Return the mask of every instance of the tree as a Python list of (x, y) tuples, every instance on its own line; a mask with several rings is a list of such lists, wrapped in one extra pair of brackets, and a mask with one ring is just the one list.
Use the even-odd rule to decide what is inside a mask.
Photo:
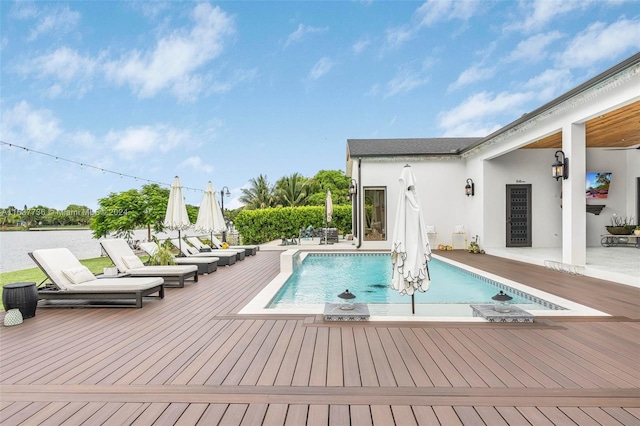
[(64, 211), (57, 213), (62, 215), (62, 223), (74, 225), (85, 225), (89, 223), (91, 218), (91, 214), (90, 209), (86, 206), (82, 206), (74, 204), (70, 204)]
[(327, 190), (331, 190), (333, 204), (339, 205), (344, 204), (349, 204), (348, 195), (348, 190), (351, 180), (341, 170), (320, 170), (310, 181), (313, 191), (313, 192), (308, 198), (308, 205), (324, 205), (326, 197)]
[(90, 224), (94, 238), (98, 238), (106, 236), (109, 232), (114, 232), (116, 237), (130, 239), (132, 234), (135, 229), (145, 225), (144, 218), (146, 206), (140, 193), (135, 189), (131, 189), (120, 193), (111, 193), (106, 197), (98, 200), (99, 208), (93, 217)]
[(281, 178), (276, 184), (275, 192), (277, 203), (285, 207), (294, 207), (306, 205), (309, 194), (308, 190), (309, 188), (308, 179), (302, 176), (298, 173), (295, 173), (290, 176)]
[(115, 233), (116, 237), (130, 238), (133, 231), (142, 227), (146, 227), (148, 231), (148, 238), (151, 239), (151, 226), (156, 233), (164, 230), (163, 223), (167, 207), (170, 189), (161, 187), (157, 184), (143, 185), (141, 190), (132, 189), (119, 193), (112, 193), (98, 201), (99, 209), (91, 220), (90, 226), (93, 231), (94, 238), (100, 238), (111, 232)]
[(143, 186), (140, 192), (144, 201), (145, 208), (144, 211), (144, 224), (147, 228), (148, 234), (148, 240), (151, 241), (151, 228), (153, 228), (154, 232), (162, 232), (164, 228), (163, 224), (166, 212), (170, 191), (168, 188), (164, 188), (157, 184), (148, 184)]
[(246, 209), (261, 209), (275, 206), (274, 187), (268, 183), (267, 176), (261, 175), (257, 178), (250, 179), (250, 187), (242, 189), (242, 195), (239, 199), (245, 206)]

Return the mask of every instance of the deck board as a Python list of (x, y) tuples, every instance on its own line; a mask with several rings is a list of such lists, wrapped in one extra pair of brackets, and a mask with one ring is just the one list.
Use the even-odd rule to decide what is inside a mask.
[[(531, 325), (511, 324), (390, 322), (326, 323), (318, 315), (238, 315), (241, 308), (279, 273), (279, 252), (264, 251), (232, 266), (222, 268), (181, 289), (168, 289), (164, 300), (146, 300), (143, 309), (47, 309), (17, 327), (0, 328), (0, 421), (1, 425), (35, 424), (150, 424), (207, 425), (400, 424), (404, 425), (509, 424), (640, 424), (640, 289), (578, 276), (572, 276), (513, 261), (453, 251), (445, 256), (610, 313), (611, 317), (575, 318), (548, 317)], [(21, 357), (15, 357), (15, 347), (21, 348)]]

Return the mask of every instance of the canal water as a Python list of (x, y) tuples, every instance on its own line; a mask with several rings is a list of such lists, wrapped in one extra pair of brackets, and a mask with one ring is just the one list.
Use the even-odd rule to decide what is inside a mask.
[[(35, 263), (27, 254), (37, 249), (67, 247), (79, 259), (95, 258), (101, 256), (101, 247), (98, 240), (93, 238), (90, 230), (66, 230), (62, 231), (15, 231), (0, 232), (0, 272), (7, 272), (35, 267)], [(134, 239), (143, 241), (147, 239), (147, 230), (136, 230)], [(157, 235), (160, 239), (167, 238), (167, 234), (162, 233)], [(177, 237), (177, 232), (169, 234), (170, 237)]]

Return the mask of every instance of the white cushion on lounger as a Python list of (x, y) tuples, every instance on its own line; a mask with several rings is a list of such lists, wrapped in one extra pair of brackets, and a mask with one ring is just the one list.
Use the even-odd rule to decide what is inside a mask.
[(112, 278), (98, 279), (78, 284), (72, 284), (66, 276), (62, 273), (62, 269), (68, 269), (77, 268), (83, 266), (68, 248), (54, 248), (52, 249), (42, 249), (34, 250), (32, 254), (34, 258), (41, 267), (51, 279), (53, 283), (62, 290), (71, 291), (98, 291), (121, 290), (138, 290), (150, 288), (159, 285), (165, 281), (161, 278), (154, 277), (148, 278), (137, 278), (132, 281), (128, 278)]
[(193, 265), (159, 265), (157, 266), (146, 266), (143, 268), (130, 269), (125, 272), (129, 273), (132, 276), (177, 276), (188, 273), (193, 271), (197, 271), (197, 266)]
[(176, 276), (198, 270), (196, 265), (191, 265), (145, 266), (142, 268), (129, 269), (122, 259), (125, 256), (130, 256), (135, 254), (128, 245), (126, 241), (121, 239), (106, 239), (101, 241), (103, 247), (117, 267), (119, 271), (129, 273), (133, 276), (152, 276), (155, 274), (162, 276)]
[(108, 278), (98, 279), (94, 281), (75, 285), (71, 289), (71, 291), (132, 291), (141, 290), (162, 284), (165, 281), (159, 277), (137, 278), (124, 278)]
[(135, 269), (142, 268), (145, 266), (143, 262), (139, 259), (139, 257), (135, 255), (130, 255), (132, 256), (122, 256), (122, 259), (124, 263), (127, 267), (129, 269)]
[(97, 280), (94, 274), (85, 266), (80, 266), (78, 267), (62, 269), (61, 271), (64, 276), (70, 281), (70, 283), (75, 285), (90, 281)]
[(144, 242), (138, 244), (139, 247), (146, 252), (149, 256), (153, 256), (158, 251), (158, 247), (156, 243), (150, 242)]
[[(187, 257), (189, 258), (180, 257), (178, 258), (174, 257), (173, 259), (174, 263), (178, 265), (182, 265), (207, 264), (219, 261), (219, 257)], [(146, 243), (140, 243), (139, 247), (152, 257), (157, 251), (157, 243), (148, 242)]]

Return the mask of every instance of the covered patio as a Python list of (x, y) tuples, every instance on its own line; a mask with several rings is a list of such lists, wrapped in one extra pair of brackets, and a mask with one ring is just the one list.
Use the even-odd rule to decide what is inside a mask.
[(445, 256), (609, 313), (611, 317), (585, 318), (537, 318), (534, 324), (407, 322), (326, 323), (317, 315), (238, 315), (238, 311), (279, 273), (279, 251), (263, 247), (258, 255), (204, 277), (196, 284), (180, 289), (168, 289), (165, 300), (145, 302), (143, 309), (39, 309), (35, 317), (18, 326), (0, 329), (0, 422), (4, 425), (72, 424), (289, 425), (443, 424), (450, 425), (592, 424), (625, 425), (640, 423), (640, 374), (638, 363), (640, 328), (640, 288), (550, 270), (540, 266), (488, 255), (474, 255), (463, 251), (441, 252)]

